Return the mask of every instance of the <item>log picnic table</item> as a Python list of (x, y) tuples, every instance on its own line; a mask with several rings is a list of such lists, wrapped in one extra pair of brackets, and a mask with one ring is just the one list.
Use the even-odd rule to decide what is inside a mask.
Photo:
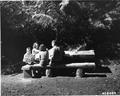
[[(65, 68), (63, 69), (68, 68), (76, 68), (76, 77), (83, 77), (84, 75), (84, 71), (83, 70), (87, 68), (95, 68), (96, 65), (95, 62), (90, 62), (92, 61), (88, 62), (90, 61), (84, 62), (80, 61), (82, 62), (78, 62), (66, 63), (61, 65), (51, 66), (43, 66), (45, 67), (38, 65), (40, 64), (30, 65), (26, 65), (21, 68), (23, 70), (24, 78), (31, 78), (33, 74), (34, 73), (30, 70), (38, 70), (45, 69), (46, 71), (46, 76), (51, 76), (51, 74), (50, 69), (51, 69), (55, 70), (53, 69)], [(86, 50), (88, 51), (84, 50), (86, 51), (81, 51), (75, 52), (65, 51), (65, 55), (69, 57), (73, 57), (74, 59), (74, 56), (79, 58), (76, 59), (82, 58), (87, 59), (91, 59), (95, 57), (95, 55), (94, 50)], [(39, 75), (41, 75), (40, 73)]]

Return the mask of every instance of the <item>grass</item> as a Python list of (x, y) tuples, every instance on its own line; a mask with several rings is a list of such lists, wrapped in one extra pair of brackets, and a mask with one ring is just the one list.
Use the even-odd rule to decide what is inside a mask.
[(108, 76), (107, 77), (91, 76), (92, 77), (77, 78), (66, 76), (67, 77), (59, 76), (51, 78), (41, 77), (43, 78), (34, 78), (24, 79), (22, 73), (15, 75), (2, 75), (1, 86), (1, 95), (4, 96), (32, 96), (49, 95), (120, 95), (120, 64), (116, 61), (111, 61), (111, 64), (108, 66), (112, 72), (113, 73), (104, 73)]
[[(14, 77), (9, 77), (9, 81), (10, 82), (4, 82), (6, 81), (5, 78), (7, 79), (8, 77), (3, 77), (4, 81), (2, 81), (2, 96), (21, 96), (21, 95), (30, 96), (28, 95), (32, 96), (37, 95), (35, 96), (44, 95), (101, 95), (105, 92), (115, 92), (115, 94), (120, 94), (120, 80), (119, 78), (113, 79), (115, 78), (102, 78), (98, 77), (94, 78), (88, 77), (90, 78), (77, 79), (70, 77), (62, 77), (46, 78), (42, 77), (41, 79), (23, 79), (19, 77), (19, 79)], [(15, 80), (16, 81), (11, 81), (11, 80)]]

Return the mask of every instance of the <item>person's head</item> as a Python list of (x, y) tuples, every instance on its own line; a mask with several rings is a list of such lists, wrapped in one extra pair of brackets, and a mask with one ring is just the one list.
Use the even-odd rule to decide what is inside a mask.
[(53, 46), (51, 47), (56, 46), (58, 45), (58, 42), (55, 40), (52, 40), (51, 45)]
[(33, 49), (34, 48), (38, 49), (38, 43), (36, 41), (33, 45)]
[(109, 14), (106, 13), (105, 15), (106, 17), (110, 17)]
[(39, 46), (39, 50), (42, 51), (46, 51), (46, 46), (43, 44), (42, 44)]
[(31, 48), (29, 47), (27, 47), (26, 50), (27, 53), (31, 53)]

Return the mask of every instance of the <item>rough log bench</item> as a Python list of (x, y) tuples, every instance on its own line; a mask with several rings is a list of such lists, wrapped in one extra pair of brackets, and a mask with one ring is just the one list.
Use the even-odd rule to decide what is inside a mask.
[[(76, 77), (82, 77), (84, 75), (84, 71), (83, 70), (87, 68), (93, 68), (97, 65), (93, 62), (95, 62), (95, 54), (94, 50), (84, 50), (82, 51), (76, 51), (78, 52), (72, 51), (65, 51), (65, 54), (67, 58), (65, 58), (65, 61), (76, 62), (78, 62), (76, 63), (66, 63), (63, 65), (64, 64), (57, 66), (51, 66), (53, 67), (48, 66), (44, 67), (38, 65), (40, 64), (32, 65), (26, 65), (22, 67), (23, 73), (24, 73), (24, 77), (26, 78), (30, 77), (30, 78), (34, 75), (33, 72), (34, 70), (38, 70), (41, 71), (41, 69), (47, 70), (46, 71), (46, 75), (49, 76), (51, 75), (50, 69), (55, 69), (62, 68), (66, 69), (64, 68), (75, 68), (76, 70)], [(42, 75), (40, 74), (38, 73), (38, 75)], [(81, 62), (81, 63), (77, 63), (79, 62)]]
[[(82, 77), (84, 75), (84, 71), (83, 70), (87, 68), (94, 68), (95, 67), (95, 63), (93, 62), (85, 62), (81, 63), (71, 63), (63, 65), (53, 66), (52, 67), (50, 66), (43, 67), (38, 64), (34, 65), (26, 65), (22, 67), (23, 72), (24, 76), (24, 78), (31, 78), (33, 74), (32, 71), (33, 70), (38, 70), (45, 69), (46, 71), (46, 75), (47, 77), (51, 76), (51, 72), (50, 69), (65, 68), (76, 68), (76, 77)], [(41, 75), (40, 73), (39, 75)]]

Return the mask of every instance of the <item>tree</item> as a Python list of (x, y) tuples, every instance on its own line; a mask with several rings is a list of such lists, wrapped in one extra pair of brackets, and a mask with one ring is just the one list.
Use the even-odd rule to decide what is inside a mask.
[[(89, 1), (85, 0), (81, 1), (74, 0), (76, 1), (71, 0), (53, 1), (55, 0), (47, 1), (42, 0), (32, 1), (26, 1), (22, 0), (24, 1), (4, 1), (0, 2), (2, 16), (1, 14), (2, 20), (2, 37), (8, 38), (12, 38), (12, 35), (16, 36), (21, 35), (21, 39), (23, 36), (26, 41), (23, 40), (22, 43), (27, 42), (27, 45), (23, 47), (25, 47), (31, 44), (36, 41), (40, 42), (41, 43), (45, 43), (49, 45), (52, 39), (58, 39), (63, 41), (69, 45), (74, 44), (78, 44), (87, 43), (87, 48), (92, 48), (97, 49), (102, 43), (102, 45), (106, 43), (107, 42), (115, 41), (116, 40), (117, 41), (116, 45), (118, 42), (119, 35), (119, 30), (115, 29), (119, 29), (120, 15), (120, 1), (118, 0), (111, 0), (101, 1), (97, 0)], [(6, 44), (3, 42), (9, 42), (2, 38), (3, 44)], [(114, 40), (113, 37), (113, 33), (114, 35)], [(17, 37), (16, 40), (18, 40)], [(10, 32), (7, 31), (9, 30)]]

